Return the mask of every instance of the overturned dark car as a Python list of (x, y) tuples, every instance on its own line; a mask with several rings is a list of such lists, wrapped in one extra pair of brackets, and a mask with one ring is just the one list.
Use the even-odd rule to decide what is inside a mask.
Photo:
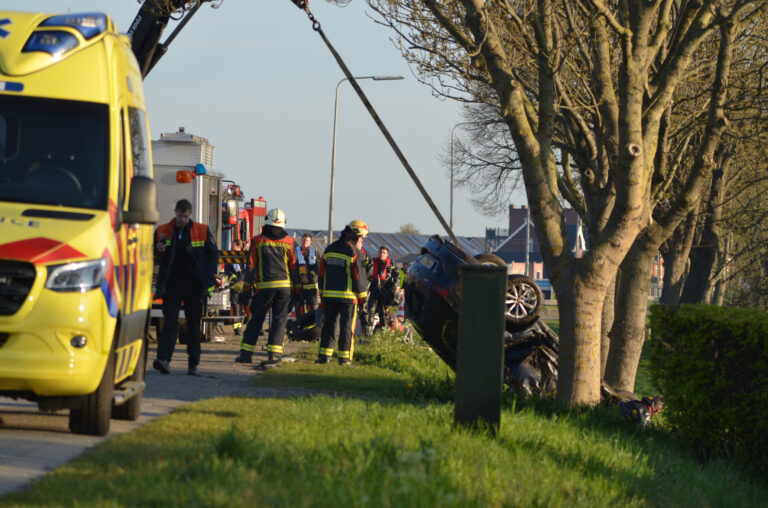
[[(506, 266), (503, 260), (492, 254), (481, 254), (474, 257), (435, 234), (422, 247), (420, 256), (414, 260), (407, 273), (405, 284), (405, 313), (419, 333), (448, 365), (455, 369), (458, 325), (458, 312), (460, 300), (459, 266), (467, 264), (490, 264)], [(557, 379), (558, 337), (538, 318), (543, 298), (540, 289), (533, 280), (523, 275), (513, 274), (508, 276), (507, 291), (505, 300), (504, 379), (505, 384), (528, 394), (545, 394), (554, 391)]]

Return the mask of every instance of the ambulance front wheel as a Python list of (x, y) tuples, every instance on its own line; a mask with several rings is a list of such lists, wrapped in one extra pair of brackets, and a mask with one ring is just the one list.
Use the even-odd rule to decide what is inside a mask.
[(83, 397), (81, 407), (70, 409), (69, 422), (69, 428), (73, 433), (80, 434), (103, 436), (109, 432), (112, 409), (114, 386), (115, 352), (110, 351), (107, 363), (98, 388), (92, 393)]

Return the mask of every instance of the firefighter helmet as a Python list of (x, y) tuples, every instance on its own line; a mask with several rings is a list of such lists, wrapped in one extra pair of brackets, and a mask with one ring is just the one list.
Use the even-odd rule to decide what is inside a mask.
[(285, 227), (286, 223), (286, 217), (284, 212), (278, 208), (275, 208), (268, 211), (266, 215), (264, 224), (270, 226)]
[(360, 220), (353, 220), (347, 225), (357, 236), (364, 237), (368, 235), (369, 230), (367, 224)]

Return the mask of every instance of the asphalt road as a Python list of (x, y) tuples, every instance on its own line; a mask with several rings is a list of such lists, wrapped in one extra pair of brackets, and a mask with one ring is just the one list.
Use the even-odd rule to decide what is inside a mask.
[[(112, 419), (110, 433), (105, 437), (74, 435), (68, 430), (68, 409), (46, 414), (39, 412), (36, 404), (21, 400), (0, 397), (0, 496), (24, 487), (37, 478), (80, 455), (88, 448), (116, 435), (133, 430), (192, 401), (222, 396), (274, 396), (271, 390), (257, 389), (251, 386), (252, 377), (259, 374), (250, 365), (233, 363), (239, 348), (239, 338), (226, 334), (221, 337), (225, 342), (203, 343), (199, 370), (201, 377), (187, 376), (185, 346), (178, 345), (171, 366), (171, 374), (164, 376), (150, 367), (155, 356), (155, 348), (151, 344), (141, 417), (135, 423)], [(255, 363), (266, 358), (266, 353), (258, 351), (254, 357)], [(285, 352), (291, 352), (293, 344), (287, 343)]]

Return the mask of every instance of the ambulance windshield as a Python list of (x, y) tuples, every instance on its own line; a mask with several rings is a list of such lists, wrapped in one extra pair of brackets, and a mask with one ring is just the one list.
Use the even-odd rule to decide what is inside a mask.
[(12, 96), (1, 94), (0, 99), (0, 201), (7, 201), (106, 210), (108, 198), (109, 136), (108, 107), (104, 104)]

